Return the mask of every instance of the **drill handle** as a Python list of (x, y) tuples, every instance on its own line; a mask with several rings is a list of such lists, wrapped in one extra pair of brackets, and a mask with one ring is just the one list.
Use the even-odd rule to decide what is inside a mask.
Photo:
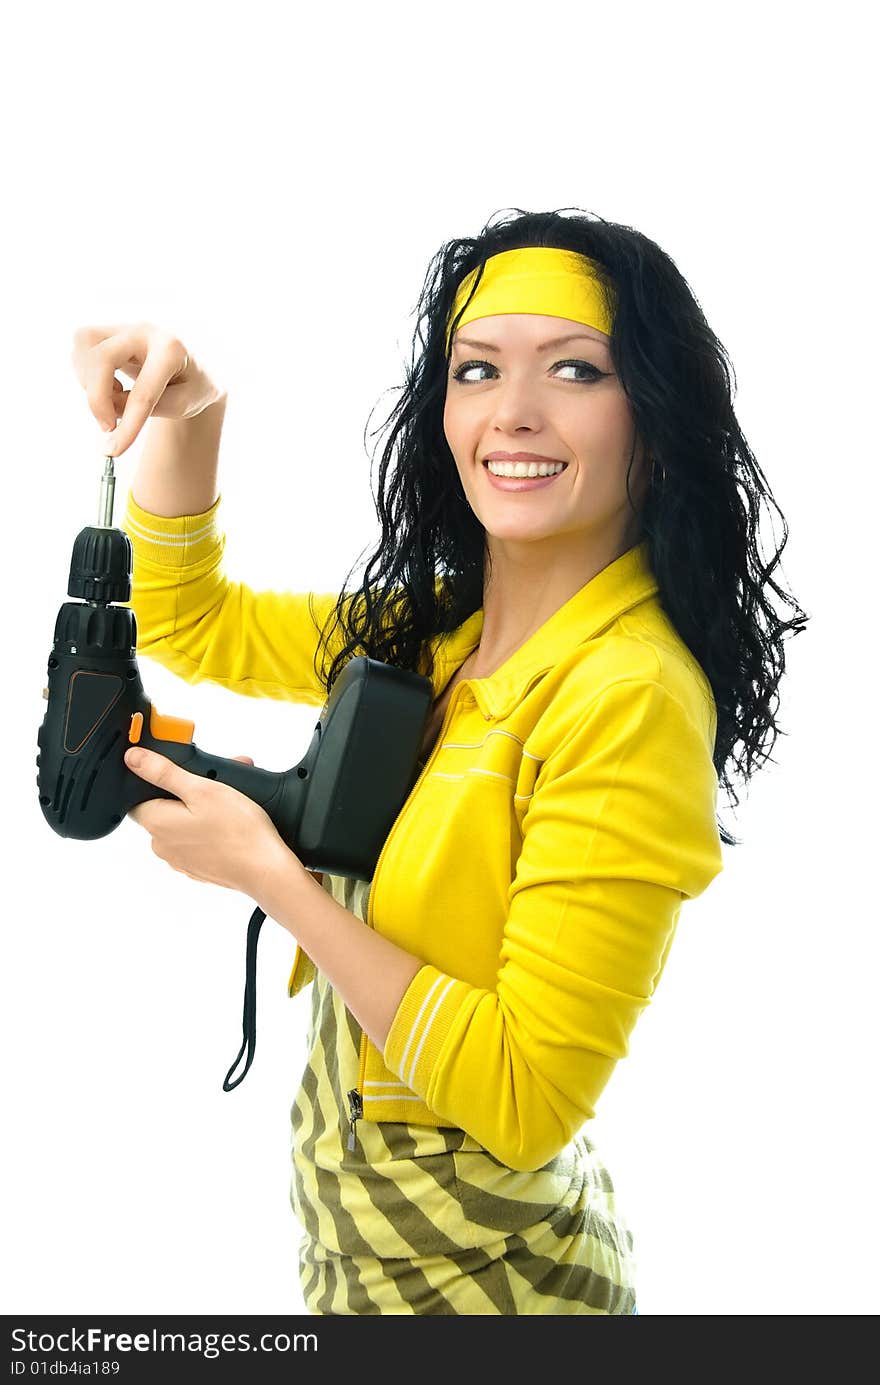
[[(225, 784), (247, 796), (267, 813), (287, 846), (294, 850), (303, 796), (298, 770), (272, 771), (207, 753), (191, 741), (165, 740), (155, 737), (145, 730), (137, 743), (145, 748), (156, 751), (189, 772)], [(158, 797), (173, 799), (175, 795), (145, 780), (126, 768), (124, 812), (128, 812), (139, 803)]]

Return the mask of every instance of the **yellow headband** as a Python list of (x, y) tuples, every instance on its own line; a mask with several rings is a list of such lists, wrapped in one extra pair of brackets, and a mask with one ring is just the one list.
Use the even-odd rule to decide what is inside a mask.
[[(594, 261), (579, 253), (552, 247), (524, 247), (495, 254), (486, 260), (479, 286), (457, 325), (456, 330), (472, 320), (498, 314), (517, 313), (557, 316), (588, 325), (610, 335), (612, 323)], [(451, 336), (449, 329), (475, 281), (478, 270), (474, 269), (464, 279), (458, 288), (447, 325), (446, 354), (450, 352)]]

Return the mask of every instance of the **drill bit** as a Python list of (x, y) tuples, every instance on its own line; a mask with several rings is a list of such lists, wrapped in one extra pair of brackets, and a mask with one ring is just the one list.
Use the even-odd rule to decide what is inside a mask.
[(98, 527), (105, 528), (113, 528), (113, 517), (115, 482), (114, 465), (114, 458), (108, 454), (105, 458), (105, 467), (101, 482)]

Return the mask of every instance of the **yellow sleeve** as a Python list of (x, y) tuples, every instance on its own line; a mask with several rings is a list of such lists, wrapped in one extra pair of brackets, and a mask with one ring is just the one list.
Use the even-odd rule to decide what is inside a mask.
[(658, 683), (636, 678), (609, 686), (577, 719), (573, 730), (542, 765), (524, 823), (524, 838), (509, 892), (509, 905), (495, 990), (481, 989), (426, 964), (415, 976), (403, 998), (388, 1035), (383, 1056), (387, 1065), (435, 1111), (463, 1128), (507, 1166), (521, 1170), (539, 1169), (564, 1147), (590, 1117), (617, 1061), (628, 1053), (628, 1037), (653, 994), (665, 964), (684, 898), (697, 896), (723, 868), (716, 820), (717, 778), (706, 737), (676, 698)]
[[(136, 618), (138, 652), (153, 659), (187, 682), (209, 681), (241, 694), (323, 706), (327, 693), (314, 668), (321, 627), (335, 606), (337, 594), (255, 591), (242, 582), (229, 581), (222, 564), (226, 541), (219, 514), (222, 496), (208, 510), (195, 516), (157, 517), (139, 506), (129, 491), (123, 527), (132, 544), (133, 560), (131, 606)], [(334, 653), (339, 646), (340, 630), (336, 626), (330, 643)]]

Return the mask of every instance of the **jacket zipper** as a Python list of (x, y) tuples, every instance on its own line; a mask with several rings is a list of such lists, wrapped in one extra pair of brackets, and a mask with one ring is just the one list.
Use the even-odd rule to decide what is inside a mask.
[[(430, 755), (415, 783), (405, 804), (383, 845), (375, 867), (368, 901), (367, 926), (372, 928), (375, 885), (381, 863), (385, 855), (394, 832), (399, 826), (406, 812), (411, 806), (416, 793), (440, 747), (453, 711), (457, 703), (461, 689), (468, 686), (468, 680), (463, 680), (453, 692)], [(350, 1090), (346, 1093), (349, 1106), (349, 1133), (347, 1141), (347, 1149), (352, 1152), (356, 1147), (356, 1122), (363, 1117), (363, 1100), (362, 1093), (365, 1077), (368, 1040), (366, 1033), (362, 1032), (360, 1048), (359, 1077), (359, 1086)]]
[(363, 1104), (360, 1092), (356, 1089), (351, 1089), (347, 1094), (349, 1105), (349, 1134), (347, 1142), (348, 1151), (353, 1151), (356, 1147), (355, 1124), (363, 1116)]

